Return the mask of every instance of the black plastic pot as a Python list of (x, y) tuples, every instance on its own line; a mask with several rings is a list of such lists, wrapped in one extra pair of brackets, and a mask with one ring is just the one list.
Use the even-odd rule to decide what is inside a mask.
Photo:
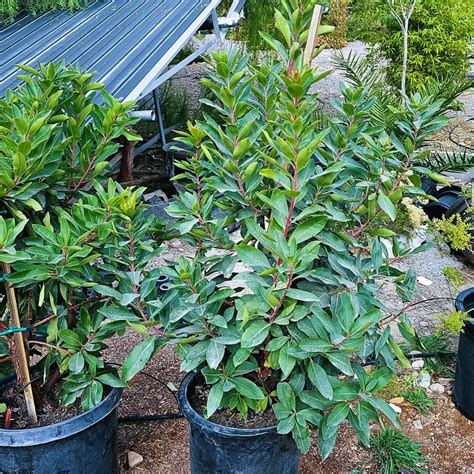
[(197, 413), (189, 402), (189, 398), (194, 392), (196, 385), (202, 380), (197, 373), (189, 373), (181, 384), (179, 391), (179, 400), (182, 413), (190, 423), (191, 474), (213, 474), (217, 473), (230, 474), (297, 474), (300, 458), (300, 453), (290, 435), (278, 435), (276, 427), (253, 429), (244, 429), (227, 427), (210, 422)]
[[(474, 420), (474, 322), (469, 321), (465, 323), (464, 333), (460, 334), (454, 388), (454, 401), (459, 410), (470, 420)], [(455, 306), (458, 311), (470, 312), (469, 315), (474, 318), (474, 288), (470, 288), (460, 293), (456, 299)]]
[(50, 474), (61, 473), (73, 474), (96, 473), (106, 474), (118, 472), (117, 427), (116, 407), (120, 400), (122, 391), (114, 388), (101, 403), (89, 411), (63, 422), (43, 427), (19, 430), (0, 430), (0, 473), (7, 473)]
[(423, 177), (421, 180), (422, 188), (425, 193), (434, 197), (438, 197), (438, 193), (437, 186), (436, 182), (432, 179), (428, 177)]
[(461, 216), (465, 216), (464, 215), (469, 206), (469, 204), (465, 198), (463, 197), (458, 197), (458, 198), (451, 206), (448, 210), (445, 215), (446, 219), (456, 214), (460, 214)]
[(438, 200), (428, 203), (424, 208), (425, 213), (427, 214), (430, 219), (436, 218), (439, 219), (443, 217), (449, 209), (459, 197), (460, 188), (456, 186), (449, 186), (441, 189), (438, 193)]

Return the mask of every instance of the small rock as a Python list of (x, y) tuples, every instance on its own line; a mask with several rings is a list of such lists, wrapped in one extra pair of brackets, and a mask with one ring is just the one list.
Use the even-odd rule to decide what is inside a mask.
[(402, 409), (399, 406), (392, 403), (389, 404), (392, 409), (397, 413), (400, 414), (402, 413)]
[(427, 321), (422, 321), (418, 324), (423, 327), (428, 327), (432, 325), (433, 324)]
[(429, 280), (429, 279), (422, 276), (418, 276), (417, 279), (417, 280), (421, 285), (425, 286), (429, 286), (433, 285), (433, 281)]
[(405, 400), (404, 397), (395, 397), (391, 399), (390, 398), (389, 403), (391, 403), (397, 405), (403, 404)]
[(452, 384), (454, 380), (451, 378), (438, 378), (438, 383), (442, 384), (443, 385), (452, 385)]
[(437, 393), (441, 394), (445, 392), (445, 388), (442, 384), (438, 383), (434, 383), (429, 386), (429, 388), (433, 393)]
[(133, 468), (137, 466), (143, 462), (144, 460), (143, 456), (133, 451), (129, 451), (127, 456), (128, 462), (128, 467)]
[(424, 366), (424, 360), (422, 359), (417, 359), (413, 361), (411, 365), (412, 365), (413, 368), (418, 370), (423, 368)]
[(431, 383), (431, 379), (430, 374), (426, 371), (421, 371), (420, 374), (415, 381), (415, 384), (420, 387), (425, 389), (429, 387)]
[(415, 420), (413, 423), (413, 427), (418, 430), (424, 429), (423, 428), (423, 426), (421, 421), (419, 420)]

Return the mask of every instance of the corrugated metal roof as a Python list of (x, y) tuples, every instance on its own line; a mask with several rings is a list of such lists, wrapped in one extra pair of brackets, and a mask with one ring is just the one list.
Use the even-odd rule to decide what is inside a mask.
[(198, 29), (221, 0), (101, 0), (83, 11), (72, 14), (65, 12), (48, 13), (37, 17), (25, 16), (0, 30), (0, 97), (9, 88), (14, 87), (17, 82), (15, 76), (19, 71), (15, 64), (21, 63), (35, 67), (39, 64), (63, 59), (69, 64), (77, 64), (97, 73), (95, 80), (105, 84), (108, 91), (120, 100), (137, 98), (149, 83), (154, 80)]

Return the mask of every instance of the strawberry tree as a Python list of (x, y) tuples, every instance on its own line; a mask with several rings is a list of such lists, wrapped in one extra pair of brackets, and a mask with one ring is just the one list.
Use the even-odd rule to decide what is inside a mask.
[[(408, 317), (389, 308), (381, 298), (380, 283), (392, 278), (402, 299), (410, 299), (417, 279), (411, 270), (404, 274), (395, 264), (426, 247), (413, 249), (403, 246), (392, 231), (377, 226), (381, 214), (396, 220), (396, 204), (405, 197), (420, 198), (420, 175), (429, 171), (414, 165), (424, 139), (446, 123), (438, 103), (419, 95), (408, 98), (398, 112), (398, 133), (389, 135), (370, 121), (373, 100), (366, 89), (341, 86), (341, 98), (333, 101), (337, 113), (323, 129), (316, 115), (318, 81), (328, 74), (304, 63), (304, 54), (314, 1), (282, 0), (282, 11), (276, 13), (277, 36), (263, 35), (275, 54), (257, 65), (237, 51), (213, 53), (209, 77), (202, 82), (213, 98), (205, 100), (210, 112), (182, 133), (183, 148), (193, 150), (177, 178), (186, 189), (167, 210), (176, 219), (175, 232), (195, 247), (195, 258), (181, 258), (175, 268), (166, 269), (174, 285), (162, 300), (161, 321), (177, 346), (184, 371), (199, 370), (209, 390), (205, 417), (211, 417), (218, 409), (228, 409), (246, 415), (271, 408), (277, 417), (279, 434), (291, 433), (300, 449), (305, 452), (310, 448), (310, 429), (317, 429), (320, 452), (325, 459), (334, 447), (339, 426), (347, 419), (363, 443), (369, 445), (369, 423), (387, 418), (398, 425), (396, 412), (376, 394), (391, 378), (397, 360), (405, 366), (407, 361), (391, 332), (390, 322), (399, 322), (404, 334), (412, 335)], [(239, 226), (238, 238), (230, 238), (227, 228), (236, 222)], [(392, 240), (393, 254), (390, 258), (384, 238)], [(368, 361), (376, 366), (372, 371), (364, 367)]]

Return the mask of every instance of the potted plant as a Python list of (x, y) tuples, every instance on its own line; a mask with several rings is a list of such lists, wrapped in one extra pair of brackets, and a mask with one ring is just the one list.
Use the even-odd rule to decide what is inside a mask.
[[(417, 174), (429, 171), (412, 165), (425, 138), (446, 123), (437, 103), (419, 95), (408, 98), (398, 112), (399, 138), (371, 125), (370, 112), (373, 103), (363, 88), (341, 88), (342, 99), (333, 101), (339, 115), (330, 120), (328, 128), (321, 129), (315, 120), (317, 80), (325, 76), (303, 62), (313, 2), (288, 1), (275, 16), (279, 39), (263, 35), (275, 52), (274, 57), (255, 65), (235, 51), (213, 53), (209, 78), (202, 82), (214, 95), (206, 104), (216, 110), (218, 118), (206, 115), (180, 136), (184, 146), (195, 150), (189, 161), (180, 164), (184, 172), (176, 177), (186, 188), (166, 210), (175, 219), (175, 233), (195, 247), (195, 258), (180, 258), (177, 267), (164, 269), (172, 286), (161, 300), (160, 320), (182, 359), (182, 370), (189, 373), (180, 387), (181, 407), (190, 424), (191, 472), (298, 472), (299, 451), (307, 452), (311, 445), (310, 429), (317, 429), (320, 454), (325, 460), (334, 447), (339, 426), (347, 419), (365, 446), (369, 444), (369, 423), (386, 417), (397, 425), (397, 413), (375, 393), (391, 379), (396, 359), (408, 363), (390, 331), (390, 323), (398, 320), (405, 333), (412, 331), (405, 315), (389, 310), (379, 296), (379, 280), (392, 277), (402, 298), (409, 299), (416, 281), (412, 270), (405, 274), (392, 265), (421, 250), (403, 247), (392, 231), (371, 225), (381, 213), (395, 220), (395, 204), (405, 197), (424, 196)], [(231, 238), (226, 228), (237, 221), (240, 225), (239, 238)], [(391, 259), (380, 238), (392, 238), (394, 255)], [(375, 371), (363, 368), (367, 360), (377, 364)], [(226, 212), (217, 216), (212, 211), (216, 206)]]
[[(121, 391), (160, 346), (160, 331), (153, 322), (157, 309), (147, 302), (156, 300), (158, 275), (156, 270), (146, 271), (146, 265), (159, 251), (159, 242), (151, 238), (157, 231), (156, 221), (145, 214), (146, 209), (140, 202), (142, 190), (125, 189), (111, 181), (103, 180), (109, 159), (119, 149), (116, 139), (122, 136), (137, 139), (129, 128), (136, 121), (128, 115), (134, 103), (121, 104), (105, 92), (100, 84), (92, 82), (93, 75), (62, 65), (49, 64), (38, 71), (25, 67), (24, 85), (17, 90), (8, 92), (0, 104), (0, 206), (0, 258), (6, 290), (0, 304), (0, 338), (6, 349), (6, 359), (16, 372), (16, 378), (0, 387), (1, 398), (5, 409), (0, 445), (0, 472), (44, 472), (48, 470), (74, 472), (96, 471), (113, 472), (117, 471), (116, 432), (116, 409)], [(139, 332), (145, 337), (126, 357), (120, 370), (105, 364), (103, 353), (111, 336), (124, 334), (127, 328)], [(29, 372), (29, 358), (38, 354), (42, 360)]]

